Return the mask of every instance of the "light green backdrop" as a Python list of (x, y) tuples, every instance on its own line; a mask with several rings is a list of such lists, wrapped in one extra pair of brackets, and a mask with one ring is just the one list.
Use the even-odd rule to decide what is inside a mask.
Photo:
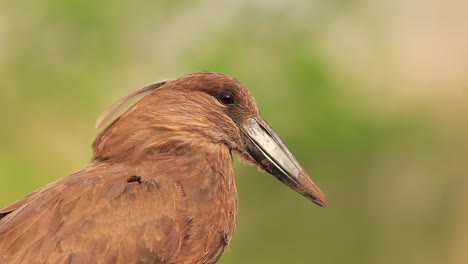
[(305, 1), (267, 0), (213, 1), (151, 1), (29, 0), (30, 1), (0, 1), (0, 208), (47, 183), (87, 166), (91, 156), (91, 143), (97, 133), (93, 123), (104, 108), (131, 91), (152, 82), (202, 70), (219, 71), (236, 77), (253, 92), (262, 113), (328, 196), (328, 208), (319, 208), (267, 175), (259, 173), (256, 169), (236, 163), (236, 174), (240, 198), (240, 213), (237, 230), (229, 250), (219, 263), (318, 263), (323, 264), (468, 263), (468, 159), (468, 15), (468, 4), (454, 1)]

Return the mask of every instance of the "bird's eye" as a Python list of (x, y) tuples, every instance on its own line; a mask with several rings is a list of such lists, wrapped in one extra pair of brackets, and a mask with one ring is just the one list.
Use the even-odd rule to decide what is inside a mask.
[(229, 91), (223, 91), (219, 96), (219, 101), (224, 105), (233, 105), (234, 103), (235, 102), (233, 93)]

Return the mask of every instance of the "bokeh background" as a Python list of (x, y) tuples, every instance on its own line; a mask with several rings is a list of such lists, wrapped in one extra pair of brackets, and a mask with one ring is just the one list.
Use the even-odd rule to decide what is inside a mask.
[(30, 1), (0, 1), (0, 208), (42, 186), (90, 164), (92, 142), (97, 132), (93, 125), (102, 110), (127, 93), (149, 83), (202, 70), (222, 72), (236, 77), (252, 91), (265, 118), (274, 128), (328, 196), (328, 207), (321, 209), (272, 178), (236, 161), (236, 173), (240, 199), (240, 213), (237, 231), (229, 249), (220, 260), (221, 264), (240, 263), (364, 263), (379, 264), (394, 263), (457, 264), (468, 263), (468, 42), (468, 1), (408, 0), (329, 1), (303, 0), (238, 0), (156, 1), (28, 0)]

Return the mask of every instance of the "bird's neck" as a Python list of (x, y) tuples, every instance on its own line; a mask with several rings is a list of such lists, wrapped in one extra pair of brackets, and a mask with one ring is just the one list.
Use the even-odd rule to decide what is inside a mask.
[(211, 140), (203, 134), (192, 131), (166, 129), (166, 127), (158, 127), (156, 126), (149, 129), (128, 129), (130, 131), (110, 129), (103, 131), (96, 139), (93, 145), (94, 152), (93, 161), (107, 161), (117, 163), (137, 163), (154, 160), (164, 156), (180, 156), (187, 155), (198, 152), (213, 153), (219, 144), (228, 149), (222, 143)]
[[(158, 182), (163, 182), (176, 186), (168, 189), (180, 190), (183, 198), (178, 205), (181, 213), (191, 220), (191, 225), (201, 227), (190, 232), (187, 243), (200, 245), (200, 248), (212, 248), (210, 252), (202, 251), (210, 258), (217, 259), (229, 243), (235, 228), (238, 209), (238, 202), (230, 149), (223, 141), (215, 139), (210, 133), (215, 133), (214, 129), (200, 125), (190, 127), (190, 131), (180, 124), (172, 126), (169, 122), (154, 123), (149, 126), (142, 126), (140, 130), (136, 121), (133, 125), (111, 126), (98, 136), (94, 144), (94, 160), (99, 163), (119, 163), (118, 167), (122, 166), (131, 168), (131, 173), (126, 175), (139, 175), (142, 180), (153, 178)], [(198, 254), (199, 248), (185, 247), (180, 256), (184, 256)], [(180, 261), (176, 263), (186, 263)]]

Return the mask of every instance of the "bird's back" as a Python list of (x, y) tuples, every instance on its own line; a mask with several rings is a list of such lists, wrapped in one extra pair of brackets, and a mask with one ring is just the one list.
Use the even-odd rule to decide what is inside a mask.
[[(201, 162), (193, 157), (186, 159), (174, 157), (152, 160), (151, 164), (141, 165), (100, 163), (61, 179), (42, 188), (0, 211), (0, 263), (212, 263), (218, 259), (231, 238), (237, 213), (237, 197), (233, 180), (231, 160), (228, 150), (220, 151), (221, 157), (226, 156), (220, 167), (213, 163)], [(205, 181), (207, 174), (213, 174), (210, 181)], [(182, 160), (189, 160), (194, 163), (190, 166)]]

